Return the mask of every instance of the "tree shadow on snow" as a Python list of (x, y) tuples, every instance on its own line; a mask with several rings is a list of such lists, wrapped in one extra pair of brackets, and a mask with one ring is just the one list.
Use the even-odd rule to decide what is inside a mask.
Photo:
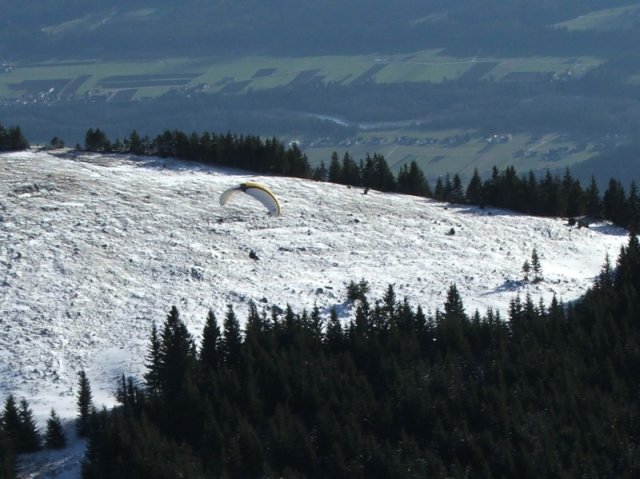
[(505, 209), (490, 207), (483, 207), (459, 204), (440, 203), (436, 205), (443, 209), (455, 211), (457, 213), (478, 216), (527, 216), (525, 214)]
[(494, 289), (490, 291), (483, 293), (482, 296), (488, 296), (494, 294), (498, 294), (511, 292), (515, 292), (519, 291), (525, 287), (528, 283), (523, 280), (517, 280), (507, 279), (500, 285)]

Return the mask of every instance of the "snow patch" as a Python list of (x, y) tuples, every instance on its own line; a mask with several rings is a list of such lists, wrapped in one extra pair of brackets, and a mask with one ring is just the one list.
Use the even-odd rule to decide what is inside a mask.
[[(75, 417), (75, 392), (79, 370), (87, 371), (98, 405), (113, 405), (113, 393), (122, 374), (141, 377), (151, 325), (161, 324), (174, 304), (191, 332), (198, 338), (210, 308), (221, 321), (230, 303), (243, 321), (250, 301), (264, 308), (292, 306), (297, 312), (317, 305), (325, 315), (335, 306), (345, 319), (353, 312), (345, 300), (348, 281), (365, 279), (371, 287), (370, 298), (381, 298), (389, 284), (394, 284), (398, 295), (431, 312), (442, 307), (448, 287), (455, 282), (469, 312), (491, 308), (505, 312), (515, 295), (530, 293), (548, 303), (554, 294), (568, 302), (582, 295), (609, 255), (614, 261), (626, 238), (626, 232), (606, 224), (580, 229), (567, 227), (564, 220), (529, 217), (502, 210), (451, 206), (421, 198), (371, 191), (366, 196), (357, 188), (289, 178), (266, 177), (167, 159), (88, 154), (53, 155), (45, 152), (21, 152), (0, 155), (0, 365), (0, 399), (10, 392), (28, 399), (41, 425), (54, 407), (63, 420)], [(217, 197), (230, 186), (250, 179), (270, 185), (283, 204), (283, 217), (269, 217), (259, 203), (245, 199), (222, 209)], [(521, 268), (535, 246), (540, 258), (545, 282), (532, 285), (523, 282)]]

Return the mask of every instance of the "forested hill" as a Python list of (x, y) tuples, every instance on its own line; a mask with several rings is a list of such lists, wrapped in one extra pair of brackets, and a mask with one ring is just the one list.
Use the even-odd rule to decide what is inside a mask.
[(191, 0), (180, 2), (165, 0), (96, 0), (90, 1), (66, 0), (53, 3), (45, 0), (6, 0), (3, 4), (3, 17), (0, 21), (0, 56), (16, 59), (27, 57), (58, 58), (144, 56), (161, 56), (169, 54), (256, 53), (268, 51), (272, 53), (330, 53), (392, 51), (439, 47), (468, 54), (512, 53), (523, 54), (589, 54), (619, 51), (632, 45), (629, 29), (584, 32), (550, 28), (559, 23), (596, 10), (630, 4), (620, 0), (570, 0), (539, 2), (504, 0), (459, 0), (448, 2), (437, 0), (403, 0), (390, 3), (379, 0), (349, 0), (303, 1), (275, 0), (263, 1), (245, 0), (236, 2)]
[(317, 311), (297, 313), (288, 307), (285, 314), (266, 316), (251, 308), (243, 331), (232, 307), (220, 319), (210, 312), (199, 341), (190, 334), (177, 308), (173, 307), (161, 326), (150, 331), (145, 380), (138, 383), (123, 376), (117, 394), (120, 406), (110, 412), (93, 410), (86, 378), (80, 377), (78, 429), (89, 438), (83, 478), (256, 478), (261, 477), (350, 478), (442, 478), (637, 477), (640, 441), (637, 390), (639, 329), (637, 324), (640, 281), (640, 243), (632, 236), (619, 256), (616, 270), (607, 264), (583, 299), (566, 307), (554, 300), (547, 305), (516, 299), (511, 304), (508, 323), (494, 313), (468, 315), (456, 286), (449, 287), (444, 309), (427, 316), (421, 308), (397, 299), (393, 286), (375, 303), (362, 294), (351, 298), (358, 305), (354, 320), (343, 326), (334, 313), (325, 323)]
[[(173, 159), (72, 152), (24, 151), (0, 155), (0, 190), (3, 210), (0, 224), (1, 310), (5, 330), (0, 346), (8, 358), (0, 372), (0, 389), (28, 398), (40, 419), (54, 407), (62, 418), (71, 418), (77, 369), (85, 368), (93, 384), (97, 407), (112, 400), (113, 380), (123, 374), (143, 379), (149, 333), (175, 304), (192, 337), (186, 337), (189, 368), (202, 346), (198, 339), (209, 309), (222, 321), (232, 307), (250, 339), (248, 312), (258, 305), (256, 344), (230, 345), (231, 332), (239, 329), (230, 319), (224, 328), (225, 348), (240, 346), (241, 362), (193, 376), (178, 395), (187, 415), (175, 404), (148, 395), (135, 382), (119, 397), (135, 406), (131, 420), (147, 417), (151, 422), (111, 424), (106, 416), (96, 414), (87, 477), (200, 477), (203, 470), (210, 477), (377, 477), (400, 477), (409, 467), (420, 477), (464, 470), (509, 477), (522, 465), (533, 466), (532, 475), (621, 470), (630, 464), (630, 455), (600, 464), (622, 440), (632, 455), (636, 444), (631, 427), (634, 412), (625, 371), (634, 365), (633, 308), (626, 299), (594, 302), (604, 316), (583, 323), (563, 316), (556, 297), (571, 301), (582, 295), (609, 254), (611, 259), (626, 241), (624, 232), (601, 223), (593, 228), (570, 227), (565, 220), (526, 217), (491, 208), (455, 207), (422, 198), (280, 176), (257, 176)], [(580, 427), (581, 419), (571, 416), (564, 436), (571, 445), (580, 434), (598, 438), (617, 410), (626, 415), (616, 435), (600, 450), (600, 439), (564, 451), (545, 462), (577, 397), (586, 397), (588, 430)], [(221, 208), (216, 200), (223, 191), (248, 179), (267, 183), (281, 199), (284, 215), (270, 218), (250, 196)], [(606, 392), (590, 388), (599, 371), (589, 361), (615, 351), (605, 381)], [(497, 314), (525, 327), (513, 333)], [(483, 321), (467, 314), (492, 308)], [(266, 145), (252, 142), (256, 153), (267, 153)], [(158, 425), (156, 414), (177, 422)], [(582, 457), (593, 457), (597, 465), (582, 464)], [(544, 448), (526, 455), (538, 440)], [(614, 281), (608, 266), (605, 284)], [(366, 308), (363, 295), (372, 299)], [(3, 441), (0, 433), (0, 468)]]

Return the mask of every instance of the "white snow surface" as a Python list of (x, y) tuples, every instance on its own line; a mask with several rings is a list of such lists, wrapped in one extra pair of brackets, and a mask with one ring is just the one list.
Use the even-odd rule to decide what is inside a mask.
[[(78, 370), (87, 371), (97, 404), (113, 405), (116, 380), (123, 374), (141, 377), (152, 322), (161, 325), (173, 304), (194, 336), (199, 339), (209, 308), (221, 322), (230, 303), (243, 322), (249, 300), (263, 308), (291, 305), (296, 312), (318, 305), (326, 315), (336, 305), (345, 321), (353, 311), (346, 302), (346, 284), (364, 279), (371, 285), (370, 300), (381, 298), (388, 285), (393, 283), (397, 296), (432, 312), (442, 308), (449, 285), (456, 283), (468, 312), (492, 308), (504, 313), (517, 293), (549, 302), (554, 295), (567, 302), (582, 296), (609, 255), (613, 262), (627, 239), (626, 231), (604, 224), (582, 229), (567, 226), (566, 220), (530, 217), (503, 210), (449, 205), (422, 198), (401, 195), (291, 178), (262, 176), (168, 159), (29, 151), (0, 155), (0, 401), (9, 393), (26, 398), (42, 424), (53, 406), (62, 418), (74, 418)], [(269, 185), (282, 202), (283, 217), (270, 217), (258, 201), (243, 195), (225, 208), (218, 206), (218, 196), (228, 188), (248, 179)], [(534, 247), (540, 256), (544, 281), (535, 285), (521, 282), (523, 261), (530, 259)], [(259, 260), (248, 257), (255, 250)]]

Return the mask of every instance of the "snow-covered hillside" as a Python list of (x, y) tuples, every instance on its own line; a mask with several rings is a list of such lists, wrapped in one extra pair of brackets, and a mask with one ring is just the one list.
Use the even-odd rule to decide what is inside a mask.
[[(264, 307), (292, 305), (297, 312), (316, 304), (325, 312), (338, 305), (346, 318), (350, 311), (344, 305), (348, 281), (364, 279), (371, 283), (371, 299), (380, 298), (387, 286), (394, 283), (397, 295), (431, 311), (441, 308), (449, 285), (456, 282), (469, 312), (490, 307), (504, 311), (518, 292), (549, 301), (554, 293), (566, 301), (582, 295), (608, 255), (614, 260), (626, 238), (625, 232), (605, 225), (587, 229), (569, 228), (564, 220), (527, 217), (500, 210), (454, 207), (421, 198), (389, 194), (297, 179), (261, 177), (162, 159), (24, 152), (0, 155), (0, 400), (9, 392), (27, 398), (39, 419), (43, 419), (53, 405), (62, 417), (75, 417), (75, 389), (80, 368), (87, 370), (98, 403), (111, 404), (115, 380), (122, 374), (141, 375), (152, 322), (161, 323), (174, 304), (194, 335), (199, 335), (209, 308), (221, 319), (231, 303), (242, 320), (250, 299)], [(283, 203), (283, 217), (266, 216), (263, 206), (247, 196), (222, 209), (217, 198), (226, 188), (249, 179), (269, 184)], [(522, 264), (536, 247), (540, 256), (545, 281), (535, 286), (520, 284)], [(252, 249), (260, 259), (249, 258)]]

